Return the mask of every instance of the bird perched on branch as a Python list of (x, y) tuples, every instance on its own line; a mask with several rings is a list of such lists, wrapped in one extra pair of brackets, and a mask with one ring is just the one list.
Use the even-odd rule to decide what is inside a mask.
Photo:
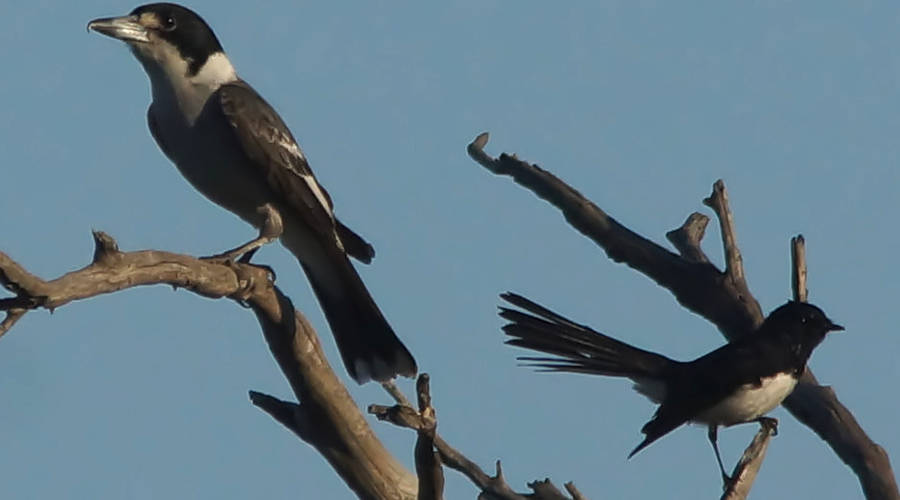
[(628, 456), (632, 456), (669, 432), (688, 422), (705, 424), (724, 482), (729, 483), (717, 445), (717, 427), (753, 422), (774, 427), (778, 420), (763, 416), (780, 404), (794, 389), (814, 348), (818, 346), (829, 332), (844, 330), (842, 326), (835, 324), (817, 307), (806, 303), (790, 301), (771, 312), (757, 330), (691, 361), (677, 361), (656, 353), (637, 348), (567, 319), (517, 294), (507, 293), (500, 297), (523, 311), (501, 306), (499, 315), (510, 322), (502, 329), (511, 338), (505, 343), (553, 355), (549, 357), (526, 356), (518, 358), (544, 371), (567, 372), (630, 378), (638, 392), (659, 405), (652, 419), (642, 427), (644, 438)]
[[(413, 357), (398, 338), (372, 298), (347, 256), (369, 263), (374, 255), (373, 247), (334, 216), (332, 198), (314, 177), (303, 152), (278, 114), (249, 84), (240, 79), (215, 34), (201, 17), (185, 7), (169, 3), (155, 3), (137, 7), (127, 16), (97, 19), (88, 23), (88, 29), (125, 42), (147, 73), (151, 86), (152, 100), (147, 115), (150, 130), (159, 147), (185, 177), (205, 197), (258, 228), (266, 221), (262, 206), (274, 207), (285, 223), (281, 241), (298, 258), (323, 309), (349, 374), (359, 383), (374, 379), (382, 382), (397, 375), (414, 376), (418, 370)], [(240, 248), (241, 255), (268, 241), (262, 237)]]

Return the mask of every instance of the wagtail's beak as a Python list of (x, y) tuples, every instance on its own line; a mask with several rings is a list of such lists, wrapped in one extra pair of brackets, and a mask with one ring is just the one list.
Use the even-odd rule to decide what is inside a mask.
[(99, 33), (128, 43), (141, 42), (149, 42), (147, 29), (143, 25), (138, 22), (138, 16), (133, 16), (128, 16), (94, 19), (88, 23), (87, 29), (95, 31)]
[(843, 331), (846, 329), (842, 326), (834, 323), (831, 323), (828, 328), (829, 333), (830, 332), (837, 331)]

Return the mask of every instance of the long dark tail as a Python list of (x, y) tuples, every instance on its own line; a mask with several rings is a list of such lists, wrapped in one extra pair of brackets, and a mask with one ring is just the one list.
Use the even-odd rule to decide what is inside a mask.
[(334, 336), (345, 366), (352, 378), (361, 384), (371, 380), (386, 381), (398, 375), (413, 377), (417, 374), (416, 362), (411, 354), (395, 334), (369, 293), (360, 277), (344, 253), (332, 252), (329, 265), (312, 267), (301, 263), (324, 312)]
[(669, 358), (631, 346), (572, 321), (541, 306), (522, 296), (512, 293), (503, 293), (501, 298), (526, 312), (500, 307), (500, 316), (509, 321), (502, 329), (510, 338), (505, 343), (552, 355), (556, 357), (518, 357), (523, 361), (544, 371), (581, 373), (634, 378), (656, 378), (674, 362)]

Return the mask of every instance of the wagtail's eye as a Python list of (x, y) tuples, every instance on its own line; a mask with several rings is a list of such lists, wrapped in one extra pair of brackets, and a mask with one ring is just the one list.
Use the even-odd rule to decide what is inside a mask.
[(162, 29), (166, 31), (171, 31), (175, 29), (176, 27), (176, 22), (173, 16), (167, 16), (164, 20), (162, 24)]

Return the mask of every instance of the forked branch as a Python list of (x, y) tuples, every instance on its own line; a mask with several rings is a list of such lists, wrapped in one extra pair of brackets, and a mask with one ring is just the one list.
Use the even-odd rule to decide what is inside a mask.
[[(671, 292), (679, 303), (713, 323), (727, 339), (733, 339), (754, 330), (764, 320), (761, 308), (747, 286), (735, 232), (735, 225), (723, 181), (717, 181), (710, 196), (703, 202), (713, 209), (720, 223), (727, 267), (723, 272), (711, 264), (699, 246), (707, 220), (702, 214), (692, 214), (682, 227), (668, 233), (668, 237), (680, 254), (674, 253), (625, 227), (580, 193), (546, 170), (505, 153), (494, 159), (484, 151), (489, 134), (482, 133), (468, 147), (469, 156), (493, 173), (510, 177), (559, 209), (572, 226), (603, 248), (612, 260), (623, 263), (646, 275)], [(841, 404), (831, 388), (819, 385), (812, 372), (807, 369), (798, 386), (783, 404), (797, 419), (817, 433), (857, 475), (865, 495), (870, 499), (900, 499), (889, 458), (883, 449), (869, 438), (848, 409)], [(805, 279), (795, 278), (795, 283), (805, 283)]]
[(314, 330), (304, 316), (293, 308), (291, 302), (273, 283), (268, 269), (224, 258), (198, 259), (190, 256), (153, 250), (120, 252), (111, 236), (94, 232), (96, 247), (92, 264), (53, 280), (45, 281), (29, 273), (5, 254), (0, 251), (0, 283), (16, 296), (0, 301), (0, 310), (7, 310), (6, 330), (28, 311), (39, 308), (53, 309), (75, 301), (142, 285), (168, 284), (209, 298), (230, 298), (248, 306), (256, 315), (272, 353), (290, 384), (298, 403), (284, 401), (252, 391), (250, 400), (317, 450), (360, 498), (408, 500), (416, 497), (416, 479), (381, 444), (345, 388), (328, 364)]
[[(254, 311), (272, 353), (293, 391), (297, 402), (283, 400), (255, 391), (250, 392), (251, 402), (316, 449), (360, 498), (408, 500), (415, 498), (440, 500), (443, 489), (443, 464), (463, 472), (490, 498), (525, 499), (506, 485), (498, 463), (497, 474), (492, 477), (483, 472), (476, 464), (448, 445), (436, 432), (436, 418), (429, 391), (427, 374), (421, 377), (417, 386), (418, 411), (412, 409), (401, 392), (392, 384), (385, 384), (390, 393), (405, 404), (387, 408), (393, 412), (392, 421), (400, 422), (407, 418), (405, 426), (417, 429), (418, 437), (414, 451), (418, 479), (400, 464), (382, 445), (324, 356), (318, 337), (308, 321), (274, 283), (269, 269), (235, 260), (247, 246), (209, 258), (201, 258), (153, 250), (122, 253), (112, 238), (104, 233), (94, 232), (95, 248), (92, 263), (49, 282), (34, 276), (5, 254), (0, 251), (0, 284), (15, 296), (0, 299), (0, 310), (8, 314), (0, 327), (0, 334), (5, 333), (28, 311), (43, 308), (51, 310), (72, 302), (137, 286), (165, 284), (211, 298), (231, 298)], [(528, 498), (564, 498), (547, 480), (530, 485), (539, 496), (528, 494)], [(271, 217), (258, 238), (250, 246), (276, 238), (280, 232), (278, 217)], [(572, 484), (565, 486), (575, 500), (583, 500)]]
[[(420, 484), (420, 500), (440, 499), (442, 494), (439, 490), (421, 486), (423, 481), (435, 486), (439, 483), (430, 479), (439, 475), (433, 468), (441, 463), (460, 472), (470, 479), (481, 491), (478, 499), (505, 500), (587, 500), (571, 482), (564, 485), (570, 496), (565, 495), (547, 479), (529, 483), (532, 493), (517, 493), (509, 485), (504, 478), (500, 461), (495, 462), (496, 472), (492, 477), (479, 466), (443, 440), (436, 432), (437, 425), (435, 412), (431, 404), (432, 397), (429, 391), (429, 375), (421, 374), (417, 383), (418, 411), (409, 406), (409, 401), (390, 384), (385, 388), (398, 401), (395, 406), (370, 405), (368, 411), (380, 420), (386, 421), (398, 426), (415, 430), (420, 435), (416, 447), (417, 468)], [(442, 475), (439, 482), (442, 488), (443, 480)], [(420, 452), (423, 459), (420, 463)], [(430, 456), (435, 456), (432, 462)]]

